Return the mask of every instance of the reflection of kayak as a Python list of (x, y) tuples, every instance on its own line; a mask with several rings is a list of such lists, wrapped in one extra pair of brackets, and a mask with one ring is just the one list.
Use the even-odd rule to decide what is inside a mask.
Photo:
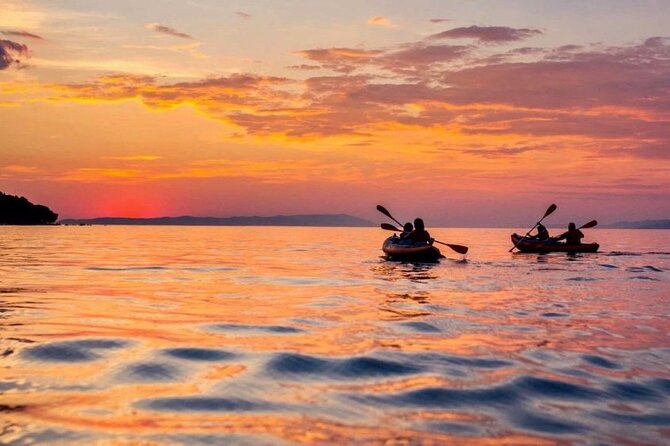
[(571, 253), (596, 252), (599, 248), (599, 243), (592, 243), (573, 245), (567, 245), (566, 243), (550, 240), (540, 241), (531, 237), (527, 237), (522, 240), (522, 236), (515, 233), (511, 235), (512, 242), (521, 252), (534, 253), (565, 252)]
[(424, 243), (417, 243), (413, 244), (394, 235), (388, 238), (384, 241), (382, 249), (388, 260), (423, 262), (435, 262), (444, 256), (440, 253), (439, 249), (431, 245)]

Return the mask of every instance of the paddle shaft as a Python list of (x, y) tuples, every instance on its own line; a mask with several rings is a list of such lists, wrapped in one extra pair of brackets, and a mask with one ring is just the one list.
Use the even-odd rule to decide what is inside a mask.
[(512, 252), (525, 238), (529, 236), (532, 231), (549, 215), (555, 211), (557, 207), (555, 204), (553, 204), (549, 206), (549, 207), (542, 218), (516, 243), (508, 252)]

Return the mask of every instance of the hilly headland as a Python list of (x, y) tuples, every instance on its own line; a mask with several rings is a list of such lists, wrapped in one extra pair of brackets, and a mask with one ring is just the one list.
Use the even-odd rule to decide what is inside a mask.
[(54, 212), (46, 206), (38, 204), (34, 204), (24, 197), (11, 195), (0, 192), (0, 224), (7, 225), (39, 225), (52, 224), (58, 219), (58, 214)]

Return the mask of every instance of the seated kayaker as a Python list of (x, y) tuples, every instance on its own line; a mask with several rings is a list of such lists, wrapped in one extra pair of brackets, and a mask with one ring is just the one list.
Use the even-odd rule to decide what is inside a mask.
[(555, 240), (566, 240), (566, 245), (581, 245), (581, 239), (584, 238), (584, 234), (578, 229), (577, 230), (576, 226), (574, 222), (569, 223), (568, 231), (555, 238)]
[(537, 234), (533, 237), (536, 239), (542, 241), (548, 240), (550, 237), (549, 233), (546, 227), (541, 224), (540, 223), (537, 227)]
[(413, 223), (408, 222), (406, 223), (405, 223), (403, 227), (403, 231), (401, 232), (399, 238), (404, 239), (410, 236), (414, 228), (412, 224)]
[(434, 240), (430, 235), (425, 229), (424, 223), (421, 218), (416, 218), (414, 221), (414, 229), (408, 237), (415, 243), (427, 243), (432, 245)]

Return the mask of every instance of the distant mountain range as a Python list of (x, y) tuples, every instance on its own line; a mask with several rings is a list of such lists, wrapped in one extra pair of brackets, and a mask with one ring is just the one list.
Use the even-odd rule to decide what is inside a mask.
[(65, 225), (174, 225), (197, 226), (309, 226), (332, 227), (365, 227), (376, 226), (374, 223), (354, 216), (343, 214), (313, 214), (309, 215), (282, 215), (265, 217), (253, 216), (240, 216), (223, 218), (213, 217), (197, 217), (191, 216), (143, 218), (107, 217), (88, 219), (64, 219), (58, 222)]
[(664, 219), (662, 220), (653, 220), (631, 221), (626, 221), (609, 224), (602, 227), (608, 228), (619, 229), (670, 229), (670, 219)]

